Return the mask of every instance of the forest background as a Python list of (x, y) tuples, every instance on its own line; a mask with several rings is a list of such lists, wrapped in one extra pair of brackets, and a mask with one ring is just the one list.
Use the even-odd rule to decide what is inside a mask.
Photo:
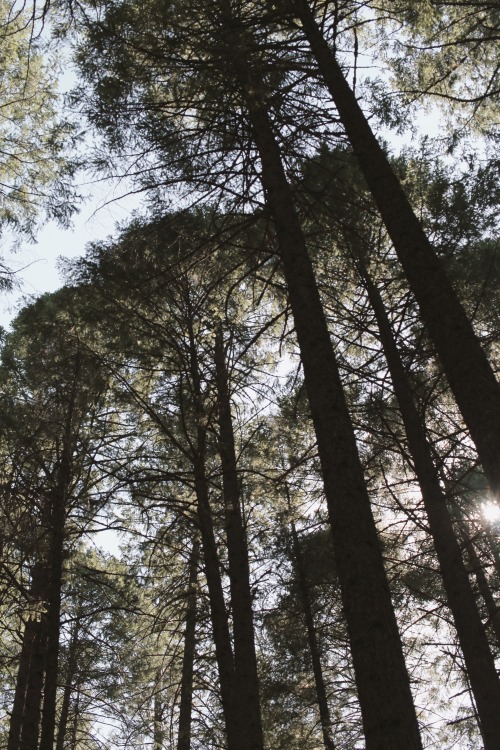
[[(268, 1), (120, 0), (24, 4), (1, 1), (0, 116), (0, 214), (2, 241), (26, 245), (50, 221), (66, 227), (79, 206), (82, 181), (126, 194), (120, 226), (89, 243), (84, 256), (63, 263), (65, 286), (25, 303), (2, 340), (0, 420), (1, 746), (11, 750), (134, 748), (316, 749), (500, 748), (499, 585), (500, 390), (497, 382), (499, 289), (497, 120), (499, 11), (495, 3)], [(71, 67), (71, 89), (63, 98), (56, 92), (62, 61)], [(16, 277), (6, 260), (0, 277), (6, 294)], [(420, 132), (426, 115), (441, 123), (434, 137)], [(50, 249), (54, 256), (68, 253), (64, 242)]]

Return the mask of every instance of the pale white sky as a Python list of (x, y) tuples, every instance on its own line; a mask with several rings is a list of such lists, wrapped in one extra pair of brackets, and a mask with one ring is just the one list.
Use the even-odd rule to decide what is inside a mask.
[(103, 239), (116, 232), (116, 224), (126, 222), (133, 210), (139, 207), (139, 200), (133, 196), (116, 199), (111, 187), (100, 184), (92, 187), (91, 196), (82, 206), (80, 212), (73, 217), (72, 226), (68, 229), (64, 229), (51, 221), (38, 232), (35, 244), (23, 239), (15, 252), (8, 250), (12, 243), (12, 237), (5, 237), (0, 250), (10, 268), (16, 271), (20, 288), (10, 293), (2, 292), (0, 298), (0, 326), (7, 327), (26, 297), (36, 297), (43, 293), (54, 291), (63, 284), (57, 269), (57, 265), (59, 257), (73, 258), (83, 254), (86, 246), (89, 242)]

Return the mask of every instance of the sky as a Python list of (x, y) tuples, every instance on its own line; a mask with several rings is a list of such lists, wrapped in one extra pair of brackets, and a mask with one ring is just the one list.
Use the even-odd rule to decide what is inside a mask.
[(116, 225), (125, 222), (139, 205), (137, 198), (133, 196), (117, 198), (111, 186), (93, 184), (87, 188), (88, 195), (79, 212), (73, 217), (71, 226), (65, 230), (52, 220), (38, 232), (35, 243), (23, 239), (15, 251), (11, 250), (13, 237), (5, 236), (0, 249), (8, 267), (16, 272), (16, 288), (11, 293), (1, 292), (0, 303), (0, 325), (6, 328), (25, 301), (44, 293), (54, 291), (64, 283), (58, 268), (60, 258), (75, 258), (84, 254), (86, 245), (91, 242), (104, 239), (116, 232)]

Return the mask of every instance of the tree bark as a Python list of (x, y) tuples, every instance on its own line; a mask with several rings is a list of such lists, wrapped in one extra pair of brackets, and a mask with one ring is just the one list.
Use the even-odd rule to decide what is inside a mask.
[(58, 678), (59, 643), (60, 631), (61, 595), (63, 560), (63, 545), (65, 516), (64, 503), (57, 500), (54, 504), (53, 521), (55, 525), (53, 530), (51, 555), (52, 559), (50, 581), (49, 605), (47, 615), (47, 645), (45, 663), (45, 680), (43, 706), (39, 750), (53, 750), (56, 726), (56, 709)]
[[(38, 742), (44, 675), (45, 671), (46, 633), (46, 613), (41, 612), (34, 618), (30, 616), (24, 627), (23, 639), (12, 712), (10, 722), (7, 750), (36, 750)], [(29, 598), (33, 605), (37, 607), (44, 606), (46, 595), (48, 571), (44, 563), (36, 563), (33, 568), (32, 579)]]
[(238, 688), (235, 678), (235, 666), (221, 576), (219, 558), (215, 536), (205, 463), (206, 441), (206, 418), (202, 402), (199, 367), (194, 334), (191, 326), (189, 332), (191, 386), (195, 402), (194, 406), (197, 428), (195, 448), (193, 458), (195, 493), (197, 501), (197, 509), (212, 625), (216, 658), (219, 676), (222, 706), (226, 728), (228, 744), (228, 750), (246, 750), (247, 741), (242, 709), (238, 699)]
[(57, 732), (55, 750), (64, 750), (64, 745), (66, 739), (70, 706), (72, 694), (74, 690), (74, 681), (77, 670), (77, 663), (80, 621), (78, 616), (75, 621), (70, 640), (68, 650), (68, 659), (63, 697)]
[(71, 738), (71, 742), (70, 746), (71, 750), (77, 750), (78, 738), (78, 726), (80, 715), (79, 711), (80, 697), (80, 689), (77, 685), (76, 693), (74, 709), (74, 714), (72, 726)]
[(379, 327), (380, 337), (414, 464), (415, 473), (418, 480), (440, 568), (448, 603), (453, 616), (470, 684), (476, 704), (485, 750), (500, 750), (500, 684), (486, 634), (477, 607), (474, 595), (458, 542), (426, 437), (425, 428), (421, 421), (413, 399), (412, 391), (397, 348), (381, 296), (366, 270), (362, 268), (361, 272), (366, 290)]
[(260, 89), (250, 78), (248, 68), (228, 47), (227, 54), (245, 97), (254, 140), (262, 165), (262, 182), (273, 219), (300, 351), (309, 403), (317, 440), (336, 559), (366, 740), (367, 750), (411, 750), (422, 747), (403, 653), (369, 498), (357, 449), (355, 437), (314, 273), (277, 144), (266, 110), (251, 92)]
[(216, 657), (219, 676), (222, 707), (227, 731), (228, 750), (239, 750), (245, 746), (244, 727), (239, 717), (234, 664), (227, 613), (224, 600), (217, 548), (215, 538), (204, 465), (202, 459), (198, 457), (195, 468), (195, 489), (197, 500), (197, 508), (201, 534), (203, 555)]
[(197, 598), (197, 587), (199, 552), (199, 542), (195, 540), (190, 554), (189, 565), (188, 600), (185, 618), (184, 641), (184, 647), (181, 679), (177, 750), (191, 750), (191, 729), (194, 661), (196, 642)]
[(219, 452), (222, 470), (224, 506), (233, 625), (235, 675), (239, 691), (239, 699), (245, 710), (248, 749), (263, 750), (263, 736), (253, 620), (252, 597), (250, 583), (250, 572), (246, 534), (243, 522), (232, 419), (225, 350), (221, 325), (216, 332), (215, 349), (216, 381), (218, 409), (219, 437)]
[(39, 750), (53, 750), (56, 730), (56, 715), (60, 628), (61, 606), (61, 593), (63, 576), (64, 542), (68, 494), (70, 484), (73, 447), (73, 417), (76, 392), (76, 382), (79, 370), (79, 359), (77, 355), (75, 370), (76, 375), (71, 396), (62, 444), (61, 461), (58, 470), (57, 485), (54, 489), (51, 508), (50, 569), (47, 621), (47, 647), (45, 668), (46, 672)]
[(307, 0), (292, 0), (293, 12), (298, 16), (327, 88), (333, 100), (366, 180), (378, 207), (403, 269), (420, 308), (423, 320), (434, 343), (451, 389), (476, 447), (486, 476), (494, 493), (500, 491), (500, 387), (462, 306), (435, 252), (412, 209), (399, 181), (391, 167), (338, 64), (319, 28)]
[(165, 736), (164, 728), (162, 694), (162, 672), (160, 667), (156, 670), (154, 690), (155, 688), (153, 703), (154, 701), (153, 716), (153, 750), (163, 750)]
[(320, 651), (317, 639), (307, 577), (295, 523), (291, 521), (291, 527), (294, 559), (301, 601), (303, 609), (315, 685), (324, 745), (326, 750), (336, 750), (332, 734), (332, 725), (321, 661)]

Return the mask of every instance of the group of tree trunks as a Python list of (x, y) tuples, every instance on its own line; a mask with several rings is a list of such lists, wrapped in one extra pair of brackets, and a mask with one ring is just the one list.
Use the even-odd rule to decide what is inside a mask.
[[(286, 301), (290, 308), (315, 439), (366, 746), (366, 750), (416, 750), (423, 745), (379, 534), (354, 427), (349, 393), (332, 335), (308, 233), (308, 222), (287, 164), (286, 145), (270, 94), (263, 93), (261, 52), (247, 17), (231, 0), (217, 0), (204, 13), (205, 31), (194, 33), (192, 70), (185, 47), (178, 50), (178, 58), (194, 78), (202, 58), (237, 97), (250, 148), (257, 157), (263, 207), (251, 220), (266, 224), (266, 253), (283, 276)], [(200, 563), (206, 584), (213, 643), (228, 750), (261, 750), (265, 747), (262, 703), (254, 620), (251, 561), (234, 425), (234, 405), (229, 359), (231, 333), (221, 311), (211, 319), (212, 361), (200, 361), (200, 314), (184, 281), (203, 262), (206, 247), (188, 248), (183, 257), (181, 231), (164, 243), (179, 245), (177, 258), (165, 251), (166, 295), (179, 293), (186, 318), (175, 312), (171, 338), (162, 339), (163, 319), (145, 325), (151, 349), (164, 350), (150, 370), (169, 369), (175, 347), (179, 347), (178, 396), (187, 443), (182, 452), (189, 466), (194, 503), (189, 512), (190, 539), (183, 621), (183, 654), (180, 675), (177, 749), (192, 748), (192, 718), (197, 632), (200, 608)], [(143, 342), (127, 321), (145, 323), (140, 304), (118, 325), (112, 317), (127, 306), (126, 287), (120, 290), (120, 272), (95, 263), (94, 295), (103, 300), (94, 338), (76, 346), (61, 378), (66, 378), (51, 469), (43, 461), (37, 470), (51, 474), (38, 513), (44, 530), (31, 553), (29, 597), (33, 613), (26, 615), (6, 750), (64, 750), (73, 675), (81, 619), (76, 619), (67, 662), (68, 676), (58, 709), (58, 686), (63, 685), (59, 663), (61, 611), (69, 517), (75, 506), (74, 490), (84, 472), (79, 451), (91, 443), (79, 433), (89, 412), (101, 403), (102, 387), (82, 382), (81, 350), (127, 390), (135, 407), (151, 420), (164, 443), (172, 440), (173, 429), (159, 399), (149, 403), (130, 373), (117, 375), (116, 340), (147, 370), (146, 358), (136, 354)], [(257, 18), (262, 25), (270, 18), (284, 48), (291, 25), (307, 47), (308, 60), (335, 110), (350, 147), (349, 159), (356, 162), (383, 223), (433, 349), (476, 451), (494, 498), (500, 490), (500, 386), (439, 254), (429, 240), (386, 154), (374, 134), (311, 2), (294, 0), (290, 4), (268, 3)], [(463, 524), (454, 521), (422, 416), (382, 295), (371, 272), (371, 248), (351, 226), (351, 274), (366, 296), (378, 333), (440, 571), (447, 604), (453, 618), (485, 750), (500, 749), (500, 685), (493, 649), (480, 613), (483, 603), (498, 639), (498, 609), (476, 549)], [(82, 21), (114, 74), (122, 59), (113, 66), (102, 51), (121, 45), (148, 65), (166, 65), (164, 86), (172, 92), (157, 109), (157, 150), (184, 149), (182, 129), (177, 141), (167, 141), (185, 113), (176, 75), (169, 80), (168, 55), (176, 53), (176, 38), (183, 39), (182, 17), (166, 9), (166, 28), (151, 28), (151, 50), (130, 40), (128, 21), (113, 17)], [(333, 727), (304, 559), (294, 517), (290, 521), (293, 554), (323, 742), (326, 750), (335, 749)], [(91, 304), (85, 303), (63, 335), (85, 339), (84, 328), (92, 324)], [(159, 687), (154, 710), (153, 750), (164, 748)], [(214, 508), (212, 442), (215, 433), (221, 496), (220, 508)], [(206, 173), (196, 174), (198, 153), (190, 165), (183, 161), (185, 180), (201, 190)], [(113, 111), (117, 128), (135, 127), (129, 109)], [(234, 289), (259, 266), (250, 253), (241, 263), (247, 267)], [(120, 97), (133, 80), (121, 80), (109, 94), (125, 107)], [(221, 119), (230, 119), (211, 90), (205, 93)], [(215, 115), (213, 123), (202, 123), (203, 139), (222, 126)], [(207, 372), (211, 372), (212, 414), (207, 413)], [(155, 47), (164, 32), (168, 53), (163, 58)], [(80, 274), (76, 295), (93, 286)], [(96, 120), (109, 135), (109, 121), (101, 111)], [(468, 567), (473, 567), (482, 604), (471, 583)], [(142, 259), (139, 251), (135, 261), (140, 276)], [(155, 112), (155, 102), (145, 97), (146, 104)]]

